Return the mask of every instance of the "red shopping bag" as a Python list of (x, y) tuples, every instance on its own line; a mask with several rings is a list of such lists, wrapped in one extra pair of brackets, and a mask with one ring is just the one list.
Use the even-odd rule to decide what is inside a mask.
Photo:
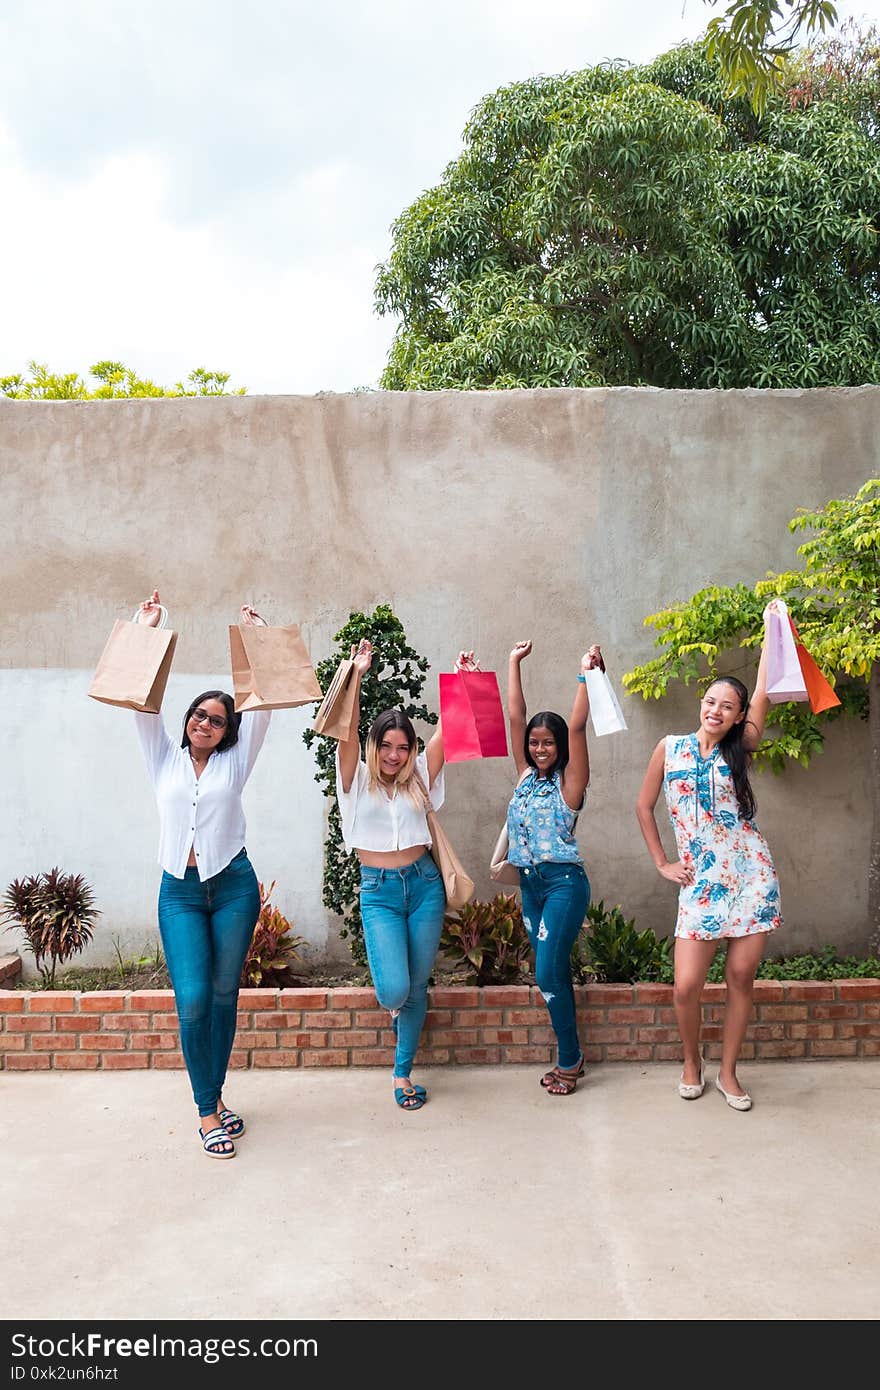
[(812, 712), (819, 713), (841, 704), (832, 687), (804, 645), (794, 622), (789, 618), (792, 633), (795, 640), (797, 655)]
[(492, 672), (463, 671), (455, 673), (440, 673), (439, 678), (440, 709), (445, 760), (451, 762), (490, 757), (506, 757), (508, 752), (504, 716), (496, 674)]

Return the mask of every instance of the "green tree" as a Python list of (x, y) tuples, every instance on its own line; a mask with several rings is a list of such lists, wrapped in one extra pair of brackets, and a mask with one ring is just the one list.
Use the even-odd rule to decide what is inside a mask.
[[(728, 94), (748, 97), (756, 114), (761, 114), (771, 93), (779, 90), (785, 81), (786, 63), (801, 32), (825, 31), (836, 23), (837, 13), (834, 4), (826, 0), (730, 0), (723, 14), (711, 20), (707, 28), (706, 49), (708, 56), (717, 60)], [(715, 7), (726, 0), (704, 0), (709, 6)]]
[(54, 400), (127, 399), (138, 397), (173, 397), (245, 394), (245, 387), (227, 390), (230, 374), (200, 367), (193, 370), (185, 383), (178, 382), (172, 387), (163, 387), (148, 379), (140, 378), (134, 370), (119, 361), (100, 361), (89, 368), (89, 374), (100, 383), (92, 390), (77, 373), (57, 374), (49, 371), (48, 365), (31, 361), (28, 365), (29, 377), (19, 374), (0, 377), (0, 396), (13, 399)]
[(645, 618), (645, 624), (654, 628), (663, 654), (623, 676), (624, 687), (646, 699), (663, 697), (671, 680), (690, 681), (717, 674), (719, 654), (739, 646), (755, 648), (761, 641), (763, 609), (770, 597), (783, 597), (807, 648), (835, 685), (842, 706), (815, 716), (806, 704), (771, 705), (768, 727), (776, 731), (776, 737), (763, 740), (756, 757), (780, 772), (790, 758), (806, 766), (823, 745), (825, 725), (846, 713), (869, 719), (873, 778), (873, 826), (868, 883), (869, 917), (866, 944), (880, 946), (880, 479), (871, 479), (854, 496), (833, 500), (817, 511), (801, 510), (790, 523), (790, 530), (815, 532), (798, 549), (803, 568), (770, 575), (754, 585), (714, 586), (699, 591), (686, 601)]
[(875, 217), (880, 170), (878, 130), (830, 92), (825, 100), (794, 104), (784, 92), (772, 95), (760, 119), (743, 98), (728, 98), (719, 69), (699, 44), (680, 47), (644, 67), (606, 66), (514, 84), (489, 95), (477, 106), (464, 132), (464, 148), (437, 186), (423, 194), (395, 221), (390, 258), (377, 270), (376, 308), (401, 320), (381, 380), (386, 389), (491, 388), (644, 384), (668, 388), (852, 386), (880, 379), (880, 240)]
[[(385, 709), (399, 708), (411, 719), (435, 725), (438, 718), (420, 702), (429, 663), (408, 644), (404, 628), (388, 605), (378, 605), (372, 614), (351, 613), (345, 625), (334, 636), (336, 651), (315, 667), (320, 687), (326, 691), (341, 660), (349, 657), (352, 645), (367, 637), (375, 650), (373, 664), (361, 681), (359, 735), (362, 746), (373, 720)], [(346, 852), (342, 837), (341, 820), (336, 794), (335, 762), (337, 742), (334, 738), (320, 736), (310, 729), (302, 735), (308, 749), (316, 744), (315, 756), (318, 770), (314, 776), (330, 802), (324, 860), (323, 903), (344, 920), (339, 934), (348, 941), (353, 960), (359, 964), (367, 963), (359, 905), (359, 866), (355, 855)]]

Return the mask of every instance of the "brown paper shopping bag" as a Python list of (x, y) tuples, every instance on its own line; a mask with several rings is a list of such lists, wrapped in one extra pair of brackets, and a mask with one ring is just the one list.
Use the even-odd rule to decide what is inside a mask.
[(229, 634), (233, 681), (235, 712), (263, 709), (293, 708), (321, 699), (322, 693), (297, 624), (279, 627), (251, 625), (229, 626)]
[(315, 732), (341, 740), (347, 740), (350, 734), (355, 702), (356, 684), (354, 662), (348, 658), (340, 662), (325, 696), (315, 716), (312, 727)]
[(88, 694), (92, 698), (100, 702), (137, 711), (156, 714), (160, 712), (177, 640), (177, 634), (164, 627), (168, 612), (162, 607), (161, 625), (156, 627), (117, 619), (99, 660)]
[(444, 885), (448, 909), (455, 911), (464, 906), (470, 899), (475, 889), (474, 881), (467, 875), (435, 813), (429, 809), (426, 816), (432, 839), (430, 852), (440, 871)]

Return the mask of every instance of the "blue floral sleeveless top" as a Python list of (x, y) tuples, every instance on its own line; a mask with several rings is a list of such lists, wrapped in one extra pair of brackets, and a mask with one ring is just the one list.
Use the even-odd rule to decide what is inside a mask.
[(560, 774), (556, 771), (550, 778), (542, 778), (533, 769), (516, 788), (508, 808), (507, 825), (509, 842), (508, 861), (518, 867), (527, 867), (537, 863), (582, 863), (573, 833), (578, 814), (566, 804), (562, 795)]

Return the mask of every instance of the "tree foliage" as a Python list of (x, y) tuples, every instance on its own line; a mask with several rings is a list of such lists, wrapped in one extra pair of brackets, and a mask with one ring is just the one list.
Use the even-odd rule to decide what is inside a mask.
[(794, 101), (784, 91), (771, 95), (760, 118), (744, 98), (729, 98), (719, 66), (697, 45), (683, 45), (646, 66), (605, 65), (514, 84), (489, 95), (477, 106), (464, 132), (464, 148), (436, 186), (423, 194), (394, 222), (391, 256), (377, 271), (377, 308), (401, 319), (381, 382), (390, 389), (645, 385), (673, 388), (800, 387), (862, 384), (880, 377), (880, 237), (875, 219), (880, 183), (880, 138), (852, 96), (861, 79), (825, 91), (823, 100)]
[[(786, 62), (801, 32), (825, 31), (836, 23), (837, 11), (831, 0), (730, 0), (723, 14), (709, 21), (705, 43), (708, 57), (717, 60), (728, 95), (747, 96), (756, 114), (762, 114), (771, 93), (784, 84)], [(706, 4), (715, 7), (725, 0), (705, 0)]]
[(172, 387), (163, 387), (149, 379), (140, 378), (134, 370), (119, 361), (100, 361), (89, 368), (89, 373), (99, 384), (91, 390), (78, 373), (57, 374), (50, 371), (47, 365), (31, 361), (28, 365), (28, 378), (19, 373), (0, 378), (0, 396), (13, 399), (54, 400), (124, 399), (143, 397), (179, 397), (245, 394), (245, 387), (227, 390), (230, 374), (198, 367), (189, 374), (186, 383), (178, 382)]
[[(333, 637), (337, 650), (315, 667), (320, 687), (326, 691), (341, 660), (348, 658), (352, 646), (367, 637), (374, 650), (373, 664), (361, 681), (360, 696), (359, 740), (363, 746), (368, 730), (379, 713), (390, 708), (400, 708), (410, 719), (436, 725), (437, 715), (430, 712), (421, 700), (429, 663), (408, 644), (404, 628), (388, 605), (378, 605), (370, 616), (356, 611)], [(339, 934), (348, 940), (353, 960), (359, 964), (367, 963), (359, 905), (359, 866), (356, 856), (346, 852), (342, 837), (341, 819), (336, 794), (336, 740), (307, 729), (302, 738), (309, 749), (315, 743), (316, 779), (330, 802), (324, 860), (323, 903), (344, 920)]]

